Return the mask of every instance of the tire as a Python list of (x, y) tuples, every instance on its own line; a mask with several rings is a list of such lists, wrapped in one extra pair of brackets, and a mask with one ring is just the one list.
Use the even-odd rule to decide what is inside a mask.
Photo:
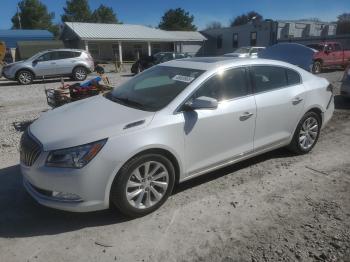
[(32, 72), (28, 70), (20, 70), (17, 74), (16, 78), (19, 84), (20, 83), (22, 85), (28, 85), (32, 83), (34, 79), (34, 76)]
[(319, 74), (322, 73), (322, 62), (320, 61), (315, 61), (312, 68), (312, 72), (315, 74)]
[[(134, 218), (143, 216), (152, 212), (159, 208), (167, 199), (171, 193), (175, 182), (175, 172), (174, 167), (170, 160), (161, 155), (151, 153), (138, 156), (127, 162), (118, 173), (113, 182), (110, 195), (111, 203), (115, 205), (119, 211), (128, 217)], [(147, 176), (143, 176), (146, 172), (151, 178), (147, 179)]]
[(75, 81), (84, 81), (87, 77), (87, 75), (88, 73), (86, 68), (80, 66), (75, 68), (74, 68), (72, 76)]
[(298, 125), (293, 136), (293, 138), (288, 148), (293, 152), (297, 154), (305, 154), (310, 152), (313, 148), (317, 142), (319, 137), (321, 126), (321, 119), (320, 115), (314, 112), (310, 111), (305, 114), (298, 124)]

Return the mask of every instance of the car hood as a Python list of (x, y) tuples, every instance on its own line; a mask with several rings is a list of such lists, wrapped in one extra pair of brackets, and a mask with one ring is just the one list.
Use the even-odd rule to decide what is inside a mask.
[(17, 64), (23, 63), (25, 61), (23, 60), (19, 61), (18, 61), (11, 63), (7, 64), (3, 67), (8, 67), (13, 66)]
[[(71, 103), (44, 113), (34, 122), (30, 126), (30, 133), (41, 142), (45, 151), (76, 146), (92, 142), (113, 136), (117, 136), (121, 134), (143, 128), (150, 123), (155, 113), (134, 109), (109, 100), (101, 95)], [(141, 122), (129, 128), (125, 126), (136, 122)]]

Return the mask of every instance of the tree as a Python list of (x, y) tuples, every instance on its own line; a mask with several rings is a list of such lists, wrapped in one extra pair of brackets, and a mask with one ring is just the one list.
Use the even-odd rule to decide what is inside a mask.
[(258, 13), (254, 11), (251, 11), (246, 14), (241, 14), (243, 15), (238, 16), (231, 21), (231, 27), (235, 26), (242, 25), (246, 24), (253, 20), (256, 21), (261, 21), (263, 20), (263, 16)]
[(104, 23), (109, 23), (113, 24), (114, 23), (118, 23), (118, 19), (117, 19), (116, 15), (111, 7), (104, 6), (102, 3), (92, 14), (91, 20), (93, 21), (91, 22)]
[(338, 16), (337, 27), (336, 34), (350, 34), (350, 13), (344, 13)]
[(218, 21), (214, 21), (210, 22), (208, 25), (207, 23), (206, 30), (211, 29), (217, 29), (222, 28), (222, 24), (219, 22)]
[(178, 9), (171, 9), (167, 10), (161, 19), (161, 21), (159, 24), (159, 28), (165, 30), (176, 31), (174, 30), (183, 31), (196, 31), (197, 27), (193, 24), (194, 16), (189, 14), (190, 13), (181, 8), (176, 8)]
[(66, 7), (62, 8), (64, 9), (64, 14), (61, 16), (62, 22), (91, 22), (92, 18), (92, 16), (90, 8), (87, 0), (67, 0), (66, 3)]
[(59, 29), (58, 26), (53, 24), (52, 21), (55, 15), (53, 12), (48, 12), (47, 7), (39, 0), (23, 0), (18, 3), (19, 11), (13, 16), (11, 20), (13, 25), (12, 26), (13, 29), (39, 29), (48, 30), (52, 32), (57, 37)]

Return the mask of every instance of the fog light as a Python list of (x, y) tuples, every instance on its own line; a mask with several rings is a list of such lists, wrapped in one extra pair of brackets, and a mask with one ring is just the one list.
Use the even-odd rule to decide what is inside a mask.
[(61, 192), (53, 191), (52, 193), (52, 197), (56, 198), (57, 200), (70, 201), (82, 201), (82, 199), (78, 195), (70, 193)]

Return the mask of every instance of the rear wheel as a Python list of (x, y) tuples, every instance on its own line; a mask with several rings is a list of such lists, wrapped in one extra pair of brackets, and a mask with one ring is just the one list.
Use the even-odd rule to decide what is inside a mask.
[(312, 70), (314, 74), (320, 74), (322, 71), (322, 65), (321, 61), (315, 61), (313, 65), (313, 66)]
[(300, 121), (297, 127), (289, 148), (292, 151), (298, 154), (304, 154), (310, 152), (317, 142), (319, 136), (321, 125), (321, 118), (317, 113), (313, 112), (307, 112)]
[(159, 154), (145, 154), (132, 159), (121, 169), (112, 185), (111, 194), (111, 202), (125, 215), (129, 217), (140, 217), (152, 212), (160, 207), (167, 199), (171, 193), (175, 182), (175, 173), (174, 168), (170, 160)]
[(28, 70), (22, 70), (18, 72), (17, 76), (17, 80), (20, 84), (25, 85), (31, 84), (33, 81), (34, 77), (33, 73)]
[(73, 71), (73, 76), (74, 80), (78, 81), (82, 81), (86, 79), (87, 77), (87, 72), (86, 68), (82, 67), (76, 67)]

